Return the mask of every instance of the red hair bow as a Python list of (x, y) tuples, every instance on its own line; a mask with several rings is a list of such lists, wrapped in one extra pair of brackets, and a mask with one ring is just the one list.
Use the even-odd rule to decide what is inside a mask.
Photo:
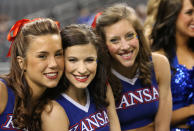
[(55, 21), (55, 22), (59, 29), (60, 29), (60, 23), (57, 21)]
[(93, 21), (91, 26), (94, 28), (96, 27), (96, 23), (97, 19), (102, 13), (103, 12), (98, 12), (100, 13), (97, 13)]
[(18, 21), (12, 26), (12, 27), (9, 32), (7, 38), (7, 40), (12, 42), (12, 40), (13, 42), (20, 29), (24, 24), (29, 22), (31, 20), (27, 19), (23, 19)]
[[(23, 19), (16, 22), (11, 28), (7, 36), (7, 40), (11, 42), (12, 42), (8, 52), (7, 57), (10, 57), (11, 55), (11, 49), (13, 42), (15, 39), (15, 38), (20, 30), (23, 26), (24, 24), (34, 21), (41, 19), (42, 18), (36, 18), (32, 20), (28, 19)], [(55, 21), (58, 27), (60, 28), (60, 25), (58, 21)]]

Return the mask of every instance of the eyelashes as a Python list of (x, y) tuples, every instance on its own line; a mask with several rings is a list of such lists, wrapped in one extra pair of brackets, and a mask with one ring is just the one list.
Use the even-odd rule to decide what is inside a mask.
[[(97, 59), (93, 57), (89, 57), (89, 58), (84, 59), (84, 62), (89, 63), (97, 62)], [(72, 63), (75, 63), (79, 61), (79, 59), (77, 58), (68, 58), (68, 61)]]
[[(130, 33), (132, 32), (128, 33), (124, 36), (126, 41), (127, 39), (129, 41), (135, 39), (133, 38), (138, 38), (137, 34), (135, 33)], [(114, 37), (109, 40), (109, 41), (114, 44), (120, 43), (121, 39), (121, 37)]]

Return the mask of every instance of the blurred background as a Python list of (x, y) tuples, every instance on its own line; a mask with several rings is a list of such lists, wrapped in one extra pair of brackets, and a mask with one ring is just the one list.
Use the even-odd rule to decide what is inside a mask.
[(48, 17), (56, 20), (60, 22), (61, 26), (63, 26), (74, 23), (80, 23), (91, 24), (95, 14), (100, 11), (104, 8), (111, 5), (115, 3), (122, 3), (122, 2), (126, 3), (134, 8), (139, 16), (142, 20), (142, 22), (143, 22), (146, 16), (146, 8), (147, 0), (0, 0), (0, 74), (5, 73), (9, 71), (9, 58), (7, 57), (6, 56), (9, 49), (10, 43), (6, 40), (7, 34), (12, 25), (18, 20), (20, 19), (27, 18), (44, 17)]

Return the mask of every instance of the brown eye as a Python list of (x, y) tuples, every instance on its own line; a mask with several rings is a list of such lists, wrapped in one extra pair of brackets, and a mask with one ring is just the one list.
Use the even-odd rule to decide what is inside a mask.
[(118, 39), (114, 38), (115, 39), (110, 39), (111, 44), (112, 43), (116, 43), (114, 44), (118, 43)]
[(56, 56), (63, 56), (63, 52), (60, 52), (56, 53), (55, 57)]
[(45, 54), (42, 54), (38, 55), (38, 58), (45, 59), (47, 56)]
[(87, 58), (85, 61), (89, 63), (91, 63), (95, 61), (95, 58)]
[(77, 61), (79, 61), (75, 58), (69, 58), (68, 61), (74, 63)]
[(192, 9), (187, 11), (186, 10), (186, 14), (191, 15), (193, 14), (193, 10)]

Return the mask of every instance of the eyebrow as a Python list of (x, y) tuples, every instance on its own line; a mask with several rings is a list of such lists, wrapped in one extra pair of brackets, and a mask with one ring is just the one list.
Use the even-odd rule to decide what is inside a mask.
[[(87, 56), (86, 58), (97, 58), (97, 56), (89, 55), (91, 56)], [(67, 58), (77, 58), (77, 56), (67, 56)]]
[(36, 53), (40, 53), (44, 54), (49, 53), (45, 51), (41, 51)]
[[(120, 37), (117, 35), (111, 35), (113, 36), (109, 35), (105, 35), (109, 38), (116, 37)], [(135, 31), (134, 30), (130, 30), (128, 31), (124, 34), (133, 33), (135, 34)]]
[[(45, 54), (49, 52), (46, 51), (41, 51), (36, 53), (44, 53)], [(60, 52), (64, 50), (62, 49), (60, 49), (55, 52)]]
[(119, 38), (119, 36), (107, 36), (108, 39)]
[(185, 11), (192, 10), (193, 11), (194, 10), (193, 7), (187, 7), (184, 9)]

